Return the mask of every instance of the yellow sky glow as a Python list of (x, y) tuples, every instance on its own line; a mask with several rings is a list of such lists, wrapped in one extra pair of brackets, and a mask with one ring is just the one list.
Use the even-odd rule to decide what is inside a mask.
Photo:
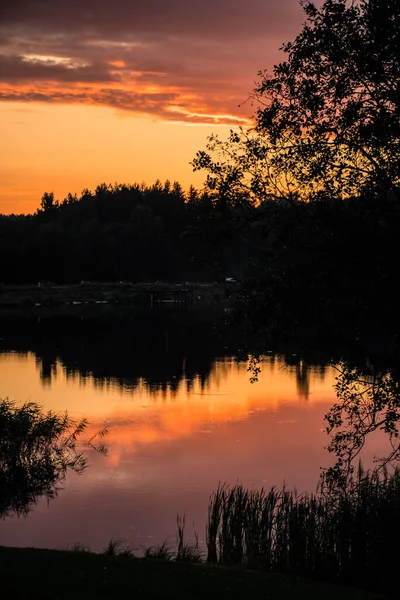
[(193, 173), (190, 163), (198, 149), (204, 148), (207, 136), (216, 129), (226, 136), (230, 127), (226, 125), (198, 124), (194, 127), (181, 123), (163, 121), (157, 118), (119, 111), (112, 108), (82, 105), (54, 105), (46, 103), (26, 103), (2, 102), (0, 109), (0, 213), (32, 213), (38, 208), (43, 191), (54, 191), (56, 197), (62, 199), (70, 192), (79, 194), (84, 188), (94, 189), (99, 183), (124, 183), (145, 182), (151, 185), (158, 177), (162, 182), (166, 179), (178, 180), (186, 190), (190, 184), (201, 187), (204, 181), (204, 173)]

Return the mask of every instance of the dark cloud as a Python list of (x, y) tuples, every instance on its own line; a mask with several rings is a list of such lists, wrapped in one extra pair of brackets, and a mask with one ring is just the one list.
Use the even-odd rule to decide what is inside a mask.
[(15, 0), (4, 3), (0, 14), (1, 20), (5, 27), (32, 28), (48, 32), (82, 32), (112, 39), (129, 36), (151, 37), (159, 35), (182, 35), (199, 37), (205, 39), (219, 35), (226, 39), (248, 38), (252, 36), (263, 36), (277, 28), (284, 30), (292, 23), (298, 23), (299, 9), (297, 0), (214, 0), (29, 0)]
[(251, 111), (248, 105), (241, 105), (253, 88), (258, 71), (279, 61), (278, 48), (298, 31), (302, 18), (298, 0), (164, 0), (15, 0), (2, 3), (0, 10), (0, 92), (3, 99), (25, 98), (53, 102), (84, 102), (106, 104), (120, 109), (150, 112), (165, 118), (173, 118), (173, 113), (188, 121), (202, 117), (192, 115), (204, 114), (204, 121), (213, 120), (208, 115), (228, 114), (247, 117)]
[(198, 112), (197, 107), (180, 95), (164, 93), (138, 93), (117, 89), (102, 89), (97, 91), (92, 88), (87, 89), (55, 90), (51, 87), (39, 87), (35, 90), (11, 89), (0, 90), (0, 101), (64, 103), (74, 103), (111, 106), (122, 111), (149, 114), (170, 121), (177, 121), (189, 123), (223, 123), (234, 124), (241, 119), (231, 110), (232, 116), (227, 115), (218, 103), (218, 114), (210, 114), (205, 110)]

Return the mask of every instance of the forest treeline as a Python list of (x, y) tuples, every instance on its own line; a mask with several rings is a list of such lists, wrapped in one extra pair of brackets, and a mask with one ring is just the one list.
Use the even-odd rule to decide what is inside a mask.
[(265, 337), (292, 337), (312, 324), (324, 335), (326, 330), (346, 331), (366, 327), (397, 329), (398, 313), (394, 299), (397, 293), (398, 258), (400, 251), (400, 208), (396, 194), (386, 195), (367, 194), (343, 199), (312, 199), (307, 201), (269, 197), (256, 203), (243, 197), (235, 200), (222, 198), (219, 192), (190, 190), (186, 194), (178, 183), (157, 182), (153, 185), (99, 185), (94, 192), (85, 190), (80, 197), (70, 195), (61, 202), (55, 201), (53, 193), (45, 193), (35, 215), (0, 216), (1, 282), (5, 284), (48, 282), (68, 284), (84, 281), (212, 281), (234, 276), (242, 285), (237, 299), (242, 325), (248, 323), (254, 338), (259, 330), (265, 345)]
[(212, 208), (212, 203), (207, 193), (199, 193), (192, 186), (186, 194), (178, 182), (157, 182), (153, 185), (100, 184), (94, 191), (84, 190), (80, 197), (70, 194), (62, 201), (55, 200), (53, 193), (45, 193), (35, 214), (0, 216), (0, 251), (3, 258), (0, 269), (0, 282), (7, 284), (35, 283), (39, 282), (74, 283), (84, 280), (95, 281), (127, 281), (136, 282), (160, 280), (179, 281), (183, 279), (209, 279), (215, 277), (210, 260), (206, 259), (210, 251), (207, 247), (208, 241), (204, 236), (197, 236), (195, 248), (186, 234), (189, 229), (193, 229), (200, 220), (205, 222)]

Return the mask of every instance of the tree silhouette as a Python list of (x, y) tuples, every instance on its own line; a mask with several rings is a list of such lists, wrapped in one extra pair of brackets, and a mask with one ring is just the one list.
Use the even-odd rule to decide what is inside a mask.
[(263, 70), (253, 96), (258, 105), (255, 116), (255, 127), (249, 131), (232, 132), (227, 143), (214, 136), (209, 139), (208, 152), (199, 152), (193, 163), (195, 169), (204, 168), (208, 170), (208, 186), (219, 191), (236, 190), (258, 201), (270, 195), (288, 198), (343, 197), (371, 192), (379, 194), (397, 191), (400, 183), (400, 96), (399, 92), (400, 68), (400, 6), (397, 0), (326, 0), (320, 8), (307, 1), (301, 2), (307, 19), (296, 40), (282, 45), (287, 59), (274, 67), (272, 74)]
[(208, 245), (208, 240), (203, 236), (198, 239), (199, 244), (189, 246), (188, 237), (184, 235), (189, 226), (196, 222), (203, 211), (207, 195), (201, 192), (191, 192), (192, 201), (195, 197), (197, 202), (190, 202), (179, 183), (158, 181), (153, 185), (101, 184), (92, 192), (86, 188), (79, 196), (70, 194), (61, 202), (55, 199), (53, 192), (47, 192), (43, 195), (40, 206), (34, 215), (0, 216), (0, 249), (7, 260), (2, 261), (0, 268), (0, 283), (33, 283), (49, 281), (56, 284), (86, 281), (134, 282), (164, 280), (179, 282), (194, 277), (198, 280), (204, 279), (207, 269), (193, 257), (199, 258)]
[(42, 197), (40, 204), (40, 207), (39, 212), (48, 213), (56, 210), (59, 208), (59, 204), (58, 200), (55, 200), (54, 193), (52, 192), (45, 192)]

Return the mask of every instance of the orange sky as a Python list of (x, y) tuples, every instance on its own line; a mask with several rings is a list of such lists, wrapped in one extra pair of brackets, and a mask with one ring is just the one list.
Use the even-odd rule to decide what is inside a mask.
[(269, 68), (284, 57), (278, 48), (299, 31), (303, 18), (298, 0), (246, 0), (205, 0), (200, 3), (194, 0), (148, 0), (144, 3), (125, 0), (56, 0), (32, 0), (6, 3), (0, 9), (0, 213), (34, 212), (44, 191), (52, 191), (62, 200), (69, 191), (79, 193), (86, 187), (92, 189), (101, 182), (115, 183), (153, 182), (157, 179), (179, 180), (185, 189), (192, 183), (200, 188), (205, 174), (192, 172), (190, 164), (197, 150), (204, 148), (207, 136), (216, 130), (224, 136), (232, 126), (248, 123), (253, 110), (248, 98), (260, 69)]

